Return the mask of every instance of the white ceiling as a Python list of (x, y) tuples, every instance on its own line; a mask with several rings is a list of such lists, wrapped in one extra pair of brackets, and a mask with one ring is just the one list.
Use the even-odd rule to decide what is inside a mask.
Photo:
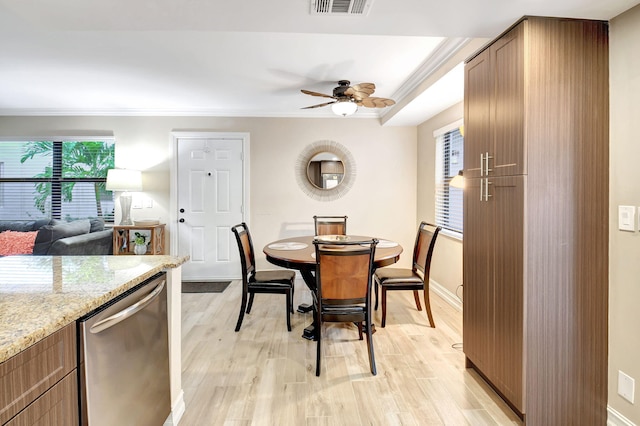
[(329, 94), (341, 78), (355, 83), (372, 81), (377, 87), (375, 96), (394, 98), (398, 104), (384, 110), (361, 108), (354, 117), (380, 117), (385, 125), (416, 125), (462, 99), (462, 67), (457, 67), (440, 80), (441, 66), (472, 39), (493, 38), (524, 15), (557, 16), (607, 20), (639, 3), (635, 0), (451, 0), (439, 2), (420, 0), (372, 0), (367, 16), (326, 16), (310, 14), (310, 0), (248, 0), (238, 1), (198, 0), (0, 0), (0, 115), (199, 115), (267, 117), (332, 117), (330, 108), (300, 109), (325, 100), (300, 93), (301, 88)]

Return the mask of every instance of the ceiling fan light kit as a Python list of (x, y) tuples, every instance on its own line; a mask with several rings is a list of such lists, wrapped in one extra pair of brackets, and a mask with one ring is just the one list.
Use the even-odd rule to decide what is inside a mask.
[(337, 115), (344, 116), (342, 117), (348, 116), (353, 114), (357, 111), (358, 107), (356, 103), (353, 100), (348, 99), (344, 100), (340, 100), (332, 104), (331, 105), (332, 111)]
[(350, 81), (346, 80), (340, 80), (337, 87), (333, 88), (333, 94), (329, 95), (317, 92), (302, 89), (301, 92), (308, 95), (333, 99), (332, 101), (327, 102), (302, 108), (307, 109), (322, 107), (331, 105), (333, 112), (338, 115), (345, 116), (351, 115), (355, 113), (360, 105), (369, 108), (382, 108), (396, 104), (394, 100), (386, 98), (374, 97), (369, 96), (375, 92), (375, 84), (371, 83), (361, 83), (350, 87)]

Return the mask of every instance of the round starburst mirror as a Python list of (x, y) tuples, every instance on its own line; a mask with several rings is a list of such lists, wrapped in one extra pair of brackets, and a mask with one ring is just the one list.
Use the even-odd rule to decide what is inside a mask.
[(342, 145), (334, 141), (322, 140), (311, 144), (304, 149), (297, 159), (296, 168), (296, 176), (298, 184), (303, 191), (312, 198), (322, 201), (329, 201), (337, 199), (345, 195), (354, 183), (356, 172), (355, 162), (350, 152)]

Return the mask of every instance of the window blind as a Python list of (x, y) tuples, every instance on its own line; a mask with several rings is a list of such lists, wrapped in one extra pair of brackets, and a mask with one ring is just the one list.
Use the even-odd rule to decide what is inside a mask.
[(451, 187), (449, 184), (452, 178), (456, 176), (459, 171), (463, 169), (464, 140), (459, 126), (449, 126), (438, 133), (434, 132), (436, 139), (436, 169), (435, 208), (436, 224), (449, 231), (462, 234), (463, 230), (463, 194), (462, 189)]
[(108, 221), (113, 221), (114, 202), (112, 193), (105, 190), (105, 186), (107, 170), (114, 167), (115, 142), (109, 138), (97, 140), (64, 140), (0, 141), (0, 220), (31, 220), (45, 218), (51, 218), (67, 220), (101, 217)]

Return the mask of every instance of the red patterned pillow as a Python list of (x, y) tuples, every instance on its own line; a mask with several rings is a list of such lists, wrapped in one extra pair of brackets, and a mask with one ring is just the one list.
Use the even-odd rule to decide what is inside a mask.
[(32, 254), (35, 241), (38, 231), (27, 232), (9, 231), (0, 232), (0, 256), (23, 254)]

